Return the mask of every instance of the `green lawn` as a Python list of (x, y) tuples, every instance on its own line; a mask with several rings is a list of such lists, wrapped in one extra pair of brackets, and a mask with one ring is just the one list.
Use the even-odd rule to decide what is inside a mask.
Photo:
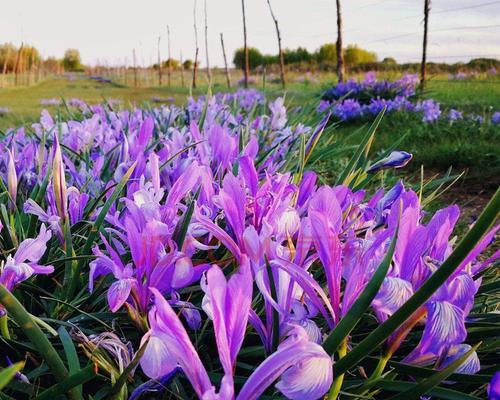
[[(452, 165), (456, 171), (468, 170), (468, 176), (475, 178), (479, 176), (488, 180), (484, 185), (497, 186), (500, 173), (500, 127), (479, 127), (465, 123), (451, 127), (444, 121), (428, 127), (414, 116), (390, 115), (385, 117), (378, 132), (374, 147), (375, 151), (385, 149), (404, 134), (408, 135), (399, 148), (412, 152), (415, 158), (412, 164), (413, 170), (418, 170), (423, 163), (430, 171), (443, 172)], [(8, 88), (0, 89), (0, 107), (7, 107), (11, 109), (11, 113), (0, 117), (0, 131), (37, 120), (44, 106), (40, 105), (40, 100), (50, 98), (78, 98), (90, 103), (97, 103), (107, 99), (121, 99), (125, 105), (152, 102), (153, 97), (170, 98), (177, 104), (183, 103), (190, 92), (188, 88), (179, 86), (178, 76), (171, 89), (166, 86), (137, 88), (116, 84), (104, 84), (96, 82), (79, 75), (74, 81), (63, 77), (50, 79), (30, 87)], [(500, 78), (486, 78), (489, 80), (450, 81), (442, 77), (431, 77), (424, 96), (433, 98), (441, 103), (444, 112), (451, 108), (477, 113), (490, 118), (493, 111), (500, 110)], [(288, 104), (295, 106), (318, 101), (321, 91), (333, 83), (334, 74), (323, 74), (317, 83), (298, 82), (298, 74), (290, 74), (286, 97)], [(360, 137), (352, 134), (363, 125), (359, 123), (352, 124), (344, 123), (339, 126), (335, 133), (342, 142), (355, 144)], [(284, 94), (278, 83), (266, 83), (266, 91), (270, 97)], [(219, 72), (215, 77), (214, 92), (226, 90), (223, 75)], [(199, 88), (193, 93), (202, 95), (208, 91), (203, 74), (201, 72)], [(255, 87), (262, 89), (264, 85), (260, 82)], [(45, 107), (54, 112), (57, 107)]]

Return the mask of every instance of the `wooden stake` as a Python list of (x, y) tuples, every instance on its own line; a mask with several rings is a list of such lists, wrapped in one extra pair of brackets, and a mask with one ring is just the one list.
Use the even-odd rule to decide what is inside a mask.
[(227, 60), (224, 43), (223, 34), (224, 33), (220, 33), (221, 46), (222, 48), (223, 55), (225, 67), (225, 73), (227, 85), (230, 90), (231, 87), (231, 79), (229, 70)]
[(284, 55), (282, 50), (281, 41), (281, 36), (279, 28), (278, 21), (273, 12), (271, 5), (270, 0), (267, 0), (268, 5), (269, 7), (270, 13), (275, 25), (277, 36), (278, 46), (279, 52), (280, 74), (283, 89), (287, 88), (286, 87), (285, 76), (285, 70)]
[(133, 64), (134, 82), (134, 87), (137, 87), (138, 82), (137, 81), (137, 64), (135, 48), (133, 50)]
[(207, 6), (207, 1), (205, 0), (204, 3), (204, 12), (205, 32), (205, 42), (206, 62), (206, 67), (207, 77), (209, 85), (210, 87), (212, 84), (212, 77), (209, 60), (208, 41), (208, 27)]
[(6, 57), (5, 58), (2, 71), (2, 87), (4, 87), (5, 83), (5, 79), (7, 71), (8, 62), (10, 57), (10, 47), (7, 47)]
[(159, 36), (158, 39), (158, 72), (159, 86), (163, 85), (162, 84), (162, 66), (160, 50), (161, 36)]
[(337, 40), (336, 44), (337, 62), (337, 73), (339, 82), (344, 82), (344, 71), (345, 73), (344, 60), (343, 48), (342, 37), (342, 23), (341, 4), (340, 0), (336, 0), (337, 16)]
[(21, 45), (18, 51), (15, 65), (14, 69), (15, 75), (14, 85), (17, 86), (18, 82), (18, 76), (23, 49), (24, 44), (22, 42)]
[(244, 56), (245, 60), (244, 71), (244, 84), (245, 88), (248, 88), (249, 74), (249, 53), (247, 45), (247, 36), (246, 23), (245, 4), (244, 0), (242, 0), (242, 11), (243, 21), (244, 43)]
[(197, 20), (196, 15), (196, 9), (197, 1), (195, 0), (194, 1), (193, 15), (194, 21), (195, 45), (195, 58), (193, 67), (193, 71), (192, 88), (196, 88), (197, 87), (196, 82), (197, 78), (198, 56), (199, 51), (198, 42)]
[(170, 89), (171, 85), (172, 67), (171, 47), (170, 34), (170, 30), (168, 24), (167, 26), (167, 30), (168, 50), (168, 63), (167, 68), (168, 66), (167, 72), (168, 70), (168, 86)]
[(184, 89), (185, 85), (184, 72), (183, 55), (181, 50), (180, 55), (180, 63), (181, 71), (180, 69), (181, 75), (181, 85)]
[(421, 69), (420, 86), (421, 90), (424, 90), (426, 81), (426, 67), (427, 49), (428, 27), (428, 20), (430, 8), (430, 0), (424, 0), (424, 25), (423, 48), (421, 65)]

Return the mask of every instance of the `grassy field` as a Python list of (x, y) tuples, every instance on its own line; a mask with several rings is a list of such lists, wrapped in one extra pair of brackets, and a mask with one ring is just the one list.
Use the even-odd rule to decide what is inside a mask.
[[(375, 151), (382, 151), (403, 135), (407, 135), (399, 148), (412, 152), (415, 158), (406, 174), (418, 174), (422, 163), (426, 168), (426, 174), (443, 173), (451, 166), (457, 172), (466, 171), (465, 184), (477, 187), (479, 193), (491, 191), (498, 186), (500, 173), (500, 127), (471, 128), (469, 123), (463, 123), (463, 129), (451, 128), (445, 121), (427, 127), (415, 116), (390, 115), (384, 118), (374, 145)], [(123, 102), (122, 106), (147, 103), (153, 103), (154, 97), (181, 104), (191, 92), (187, 87), (181, 87), (178, 75), (174, 77), (171, 89), (167, 86), (140, 87), (136, 88), (114, 83), (108, 84), (98, 83), (81, 75), (71, 79), (64, 77), (53, 78), (32, 86), (0, 89), (0, 107), (7, 107), (12, 111), (0, 117), (0, 130), (36, 121), (44, 107), (54, 112), (58, 107), (45, 107), (40, 104), (40, 99), (57, 98), (78, 98), (90, 103), (97, 103), (107, 99), (117, 99)], [(500, 111), (500, 79), (450, 81), (442, 77), (431, 77), (425, 95), (440, 102), (444, 112), (451, 108), (461, 109), (466, 113), (472, 112), (490, 118), (493, 111)], [(287, 103), (293, 106), (319, 102), (319, 94), (334, 82), (334, 75), (328, 74), (313, 77), (313, 81), (301, 79), (298, 74), (290, 74), (286, 95)], [(363, 128), (363, 123), (342, 123), (335, 132), (340, 142), (355, 144), (360, 137), (352, 133)], [(279, 84), (266, 81), (265, 90), (270, 98), (283, 94)], [(215, 74), (213, 91), (225, 91), (224, 77), (220, 72)], [(192, 94), (205, 94), (207, 90), (206, 80), (201, 70), (199, 88)], [(253, 86), (262, 90), (264, 86), (262, 80)], [(328, 163), (321, 168), (334, 170), (335, 166)]]

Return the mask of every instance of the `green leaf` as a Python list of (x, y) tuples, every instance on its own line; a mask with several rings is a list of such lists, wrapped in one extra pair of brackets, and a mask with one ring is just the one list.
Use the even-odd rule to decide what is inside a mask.
[[(62, 395), (66, 392), (73, 390), (78, 386), (82, 385), (93, 379), (96, 375), (94, 371), (94, 364), (89, 364), (88, 366), (69, 376), (67, 378), (46, 390), (34, 399), (37, 400), (45, 400), (57, 398)], [(80, 394), (77, 398), (81, 399), (83, 398)]]
[(367, 356), (373, 351), (399, 327), (443, 285), (491, 226), (495, 221), (498, 215), (500, 208), (500, 190), (499, 188), (493, 197), (483, 211), (473, 227), (469, 231), (450, 255), (436, 271), (429, 278), (411, 298), (405, 303), (388, 319), (374, 330), (349, 353), (334, 365), (334, 374), (339, 374), (343, 373)]
[(116, 396), (121, 392), (122, 388), (126, 383), (127, 379), (131, 374), (134, 369), (138, 364), (144, 353), (147, 347), (149, 341), (149, 337), (142, 345), (139, 349), (130, 363), (123, 371), (113, 387), (111, 391), (111, 396)]
[[(97, 237), (101, 226), (109, 210), (113, 204), (118, 198), (133, 172), (136, 166), (137, 162), (134, 162), (132, 165), (124, 175), (102, 208), (98, 216), (93, 224), (85, 244), (82, 251), (83, 255), (88, 255), (90, 252), (93, 244)], [(84, 259), (80, 259), (74, 271), (73, 277), (70, 283), (66, 298), (70, 299), (75, 290), (79, 285), (80, 281), (80, 273), (83, 267)]]
[(390, 398), (390, 400), (403, 400), (418, 399), (440, 383), (448, 377), (468, 359), (476, 350), (479, 346), (479, 344), (475, 345), (477, 346), (472, 347), (469, 351), (442, 370), (437, 372), (430, 377), (422, 381), (413, 387), (406, 390), (402, 392), (397, 395)]
[[(58, 330), (60, 340), (62, 342), (68, 365), (69, 373), (73, 374), (80, 370), (80, 364), (77, 352), (74, 344), (72, 339), (66, 330), (62, 325)], [(79, 385), (75, 388), (79, 393), (81, 397), (82, 391), (82, 386)]]
[(187, 232), (194, 211), (194, 207), (197, 199), (201, 191), (201, 187), (199, 187), (182, 218), (179, 221), (175, 229), (172, 237), (176, 244), (179, 251), (181, 251)]
[[(440, 387), (436, 387), (432, 389), (427, 393), (434, 399), (455, 400), (480, 400), (480, 398), (472, 395), (449, 389)], [(377, 387), (388, 391), (395, 392), (399, 392), (412, 389), (419, 384), (411, 383), (413, 382), (395, 381), (386, 379), (382, 379), (377, 381)], [(405, 399), (410, 400), (410, 396)]]
[(18, 372), (23, 368), (24, 364), (23, 362), (18, 362), (0, 371), (0, 390), (2, 390), (10, 381), (15, 375)]
[(376, 131), (380, 123), (385, 111), (385, 107), (378, 115), (370, 127), (360, 143), (356, 151), (352, 157), (342, 173), (336, 181), (336, 185), (339, 185), (345, 182), (355, 169), (359, 161), (363, 155), (368, 153), (370, 145), (372, 142)]
[[(37, 351), (47, 363), (56, 379), (60, 382), (67, 378), (68, 372), (64, 364), (59, 355), (50, 342), (29, 314), (17, 299), (0, 283), (0, 302), (8, 312), (10, 317), (16, 322), (37, 350)], [(71, 391), (67, 393), (72, 400), (79, 398), (77, 391)]]
[(392, 261), (395, 249), (399, 227), (395, 230), (388, 252), (361, 294), (353, 304), (348, 312), (331, 332), (322, 345), (327, 353), (333, 355), (343, 341), (355, 327), (371, 304), (378, 292), (386, 276)]

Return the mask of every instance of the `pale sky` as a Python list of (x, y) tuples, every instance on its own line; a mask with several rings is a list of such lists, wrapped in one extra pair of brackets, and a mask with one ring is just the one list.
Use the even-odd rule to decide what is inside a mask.
[[(132, 48), (136, 49), (138, 62), (142, 65), (157, 61), (157, 36), (161, 35), (162, 44), (161, 49), (163, 59), (167, 58), (166, 26), (170, 25), (172, 57), (179, 58), (181, 50), (184, 58), (194, 58), (193, 0), (44, 0), (0, 0), (0, 42), (12, 42), (18, 45), (23, 41), (36, 46), (44, 55), (61, 57), (67, 48), (79, 48), (84, 63), (93, 64), (99, 61), (111, 64), (132, 63)], [(391, 55), (401, 62), (418, 60), (421, 53), (423, 0), (343, 0), (344, 28), (344, 41), (345, 45), (354, 43), (376, 52), (380, 59)], [(464, 61), (481, 56), (500, 58), (500, 1), (486, 0), (432, 0), (429, 40), (430, 61)], [(291, 48), (303, 46), (314, 52), (321, 44), (336, 41), (335, 0), (271, 0), (282, 31), (283, 46)], [(220, 32), (224, 34), (226, 49), (231, 60), (235, 49), (243, 45), (241, 0), (207, 0), (210, 64), (222, 66), (223, 61), (219, 38)], [(265, 53), (277, 53), (274, 25), (269, 13), (266, 0), (246, 0), (248, 39), (249, 45), (258, 48)], [(202, 65), (205, 59), (204, 28), (204, 0), (197, 0), (198, 38)]]

